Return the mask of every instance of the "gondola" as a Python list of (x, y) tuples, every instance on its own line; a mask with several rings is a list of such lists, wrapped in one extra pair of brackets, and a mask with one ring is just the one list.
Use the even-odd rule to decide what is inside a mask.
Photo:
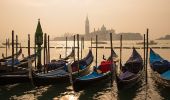
[(29, 57), (24, 58), (18, 65), (13, 67), (13, 71), (12, 68), (12, 66), (9, 66), (10, 68), (4, 72), (1, 72), (0, 75), (0, 85), (5, 85), (10, 84), (21, 83), (30, 82), (29, 73), (30, 68), (28, 68), (29, 61), (31, 63), (33, 62), (35, 58), (33, 58), (37, 55), (34, 54)]
[(151, 70), (153, 75), (152, 75), (156, 82), (160, 84), (162, 86), (170, 87), (170, 62), (161, 57), (160, 55), (156, 53), (150, 48), (150, 56), (149, 61), (150, 59), (150, 64)]
[[(62, 67), (60, 67), (57, 69), (51, 71), (47, 73), (37, 73), (33, 71), (32, 70), (32, 75), (31, 79), (33, 84), (35, 85), (33, 86), (41, 86), (53, 84), (55, 85), (57, 83), (68, 83), (70, 80), (70, 76), (69, 78), (70, 71), (69, 73), (68, 69), (66, 65)], [(86, 74), (89, 70), (90, 66), (93, 61), (93, 55), (91, 50), (89, 50), (89, 52), (86, 57), (80, 60), (79, 63), (79, 71), (78, 68), (78, 61), (73, 62), (71, 65), (71, 66), (73, 73), (72, 72), (73, 78), (74, 78), (78, 76), (78, 75), (82, 75)]]
[(120, 74), (117, 73), (116, 75), (116, 79), (117, 85), (118, 90), (121, 90), (129, 88), (133, 86), (139, 82), (140, 82), (143, 76), (144, 70), (143, 61), (141, 55), (137, 52), (135, 48), (133, 48), (133, 51), (131, 56), (130, 57), (121, 69)]
[(69, 60), (69, 59), (74, 57), (75, 51), (73, 48), (72, 50), (69, 55), (68, 54), (65, 58), (61, 58), (58, 60), (54, 60), (56, 59), (51, 60), (51, 62), (55, 62), (61, 60)]
[[(35, 59), (36, 54), (32, 54), (32, 55), (29, 56), (31, 57), (24, 57), (23, 59), (19, 60), (18, 58), (14, 58), (14, 67), (13, 71), (17, 71), (21, 69), (27, 69), (28, 67), (28, 59), (30, 59), (32, 63), (36, 60)], [(10, 72), (12, 68), (12, 59), (8, 59), (7, 61), (3, 62), (3, 63), (0, 67), (0, 74), (8, 72)]]
[[(46, 69), (49, 70), (54, 70), (60, 67), (66, 66), (64, 65), (70, 61), (68, 60), (71, 60), (74, 56), (75, 52), (73, 48), (71, 52), (68, 56), (64, 57), (66, 58), (61, 58), (58, 60), (53, 60), (55, 59), (51, 60), (51, 62), (46, 64)], [(43, 68), (45, 68), (44, 65)]]
[(94, 66), (94, 67), (93, 71), (86, 75), (81, 77), (76, 78), (73, 82), (73, 88), (75, 92), (81, 91), (81, 90), (90, 86), (98, 84), (103, 82), (107, 83), (106, 82), (111, 79), (112, 72), (111, 71), (111, 64), (112, 64), (111, 60), (113, 60), (114, 61), (113, 66), (114, 67), (116, 66), (117, 58), (118, 57), (112, 48), (113, 59), (111, 59), (111, 55), (107, 60), (102, 61), (100, 65), (98, 66)]
[[(12, 58), (12, 54), (11, 56), (5, 57), (1, 59), (0, 58), (0, 62), (4, 62), (7, 61), (7, 60)], [(20, 49), (16, 54), (15, 52), (14, 57), (18, 56), (22, 54), (22, 49), (20, 47)]]

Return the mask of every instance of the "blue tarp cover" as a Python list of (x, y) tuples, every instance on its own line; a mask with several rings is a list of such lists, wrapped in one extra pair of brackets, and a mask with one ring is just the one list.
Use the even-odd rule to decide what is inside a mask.
[(103, 76), (103, 74), (99, 74), (99, 73), (93, 71), (93, 72), (78, 79), (83, 80), (89, 80), (87, 79), (97, 78)]
[(167, 71), (161, 74), (161, 78), (162, 77), (166, 79), (170, 80), (170, 70)]

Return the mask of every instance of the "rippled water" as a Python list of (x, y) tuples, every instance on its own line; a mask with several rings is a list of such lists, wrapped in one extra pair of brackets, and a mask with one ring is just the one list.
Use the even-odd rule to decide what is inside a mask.
[[(110, 84), (110, 82), (105, 83), (97, 84), (82, 91), (78, 93), (73, 92), (72, 87), (69, 83), (67, 84), (57, 84), (54, 86), (48, 86), (36, 88), (29, 83), (17, 84), (2, 86), (0, 86), (0, 98), (4, 100), (8, 99), (21, 100), (33, 100), (31, 99), (47, 100), (56, 99), (56, 100), (60, 99), (65, 100), (78, 100), (76, 99), (85, 100), (89, 100), (93, 99), (100, 100), (98, 99), (105, 100), (117, 100), (115, 99), (122, 100), (145, 100), (143, 99), (152, 100), (162, 100), (167, 99), (165, 100), (170, 100), (170, 89), (158, 86), (158, 85), (153, 79), (150, 70), (149, 66), (148, 69), (148, 83), (146, 86), (143, 78), (142, 82), (131, 88), (127, 90), (121, 91), (117, 91), (116, 83), (114, 82), (112, 88)], [(52, 47), (51, 52), (51, 59), (57, 59), (59, 58), (59, 54), (62, 54), (63, 58), (65, 55), (65, 49), (63, 48), (57, 49)], [(103, 53), (107, 58), (110, 54), (110, 49), (100, 49), (99, 47), (98, 52), (98, 65), (102, 59)], [(169, 49), (153, 49), (158, 53), (162, 55), (162, 57), (163, 57), (169, 60), (170, 60), (170, 53)], [(127, 60), (130, 55), (132, 51), (131, 49), (123, 49), (122, 58), (124, 64), (126, 60)], [(136, 47), (140, 47), (139, 45), (135, 45), (135, 43), (131, 41), (124, 41), (122, 46)], [(51, 42), (51, 46), (55, 47), (58, 46), (64, 46), (66, 42), (53, 42), (55, 41)], [(85, 48), (83, 51), (83, 56), (85, 56), (88, 52), (88, 46), (90, 46), (90, 42), (86, 42), (85, 44)], [(167, 46), (169, 45), (169, 41), (165, 41), (167, 42), (161, 42), (160, 41), (159, 46)], [(141, 49), (137, 49), (137, 50), (143, 57), (143, 50)], [(119, 46), (118, 41), (114, 41), (113, 45), (115, 46)], [(5, 53), (5, 49), (1, 48), (0, 54)], [(27, 49), (23, 49), (25, 56), (27, 55)], [(74, 43), (70, 41), (67, 45), (72, 46), (73, 44)], [(119, 56), (119, 49), (115, 49), (116, 52)], [(8, 51), (8, 55), (10, 55), (11, 51), (11, 47)], [(95, 49), (93, 49), (94, 58), (95, 56)], [(105, 45), (98, 45), (101, 46), (109, 46), (109, 44)], [(71, 50), (72, 49), (68, 49), (68, 54)], [(93, 63), (91, 67), (92, 68), (95, 64)], [(33, 53), (33, 49), (31, 49), (32, 54)], [(26, 42), (24, 45), (26, 46)]]

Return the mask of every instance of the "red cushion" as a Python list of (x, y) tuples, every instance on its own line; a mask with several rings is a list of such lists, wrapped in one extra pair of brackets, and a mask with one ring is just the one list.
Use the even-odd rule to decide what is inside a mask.
[(104, 73), (111, 70), (111, 61), (102, 61), (100, 66), (99, 69)]

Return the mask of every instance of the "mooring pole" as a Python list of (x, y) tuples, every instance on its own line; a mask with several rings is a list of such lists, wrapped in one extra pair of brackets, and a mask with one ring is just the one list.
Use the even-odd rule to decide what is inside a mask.
[(6, 58), (7, 56), (7, 46), (8, 46), (7, 42), (8, 40), (6, 38)]
[(84, 49), (84, 37), (82, 38), (83, 40), (83, 51)]
[(48, 64), (50, 61), (50, 36), (48, 34)]
[(8, 48), (10, 48), (10, 41), (8, 37), (7, 45), (8, 43)]
[(98, 43), (98, 36), (96, 34), (96, 68), (97, 66), (97, 55)]
[[(18, 50), (18, 35), (16, 35), (16, 55)], [(17, 57), (15, 58), (18, 58), (18, 55), (15, 56)]]
[(45, 68), (46, 64), (46, 32), (44, 35), (44, 74), (45, 72), (46, 66)]
[(75, 61), (75, 34), (74, 36), (74, 63)]
[(77, 53), (78, 57), (78, 67), (77, 65), (78, 69), (78, 76), (80, 76), (79, 73), (79, 34), (77, 34), (77, 39), (78, 51), (78, 55)]
[(65, 51), (66, 49), (65, 53), (65, 57), (67, 57), (67, 36), (66, 38), (66, 44)]
[(83, 37), (81, 37), (81, 58), (82, 60), (82, 55), (83, 43)]
[(28, 34), (28, 55), (30, 59), (30, 34)]
[(91, 51), (92, 49), (92, 36), (91, 38)]
[(146, 67), (145, 63), (146, 59), (146, 53), (145, 49), (146, 51), (145, 42), (146, 44), (145, 39), (145, 35), (144, 33), (143, 45), (144, 46), (143, 49), (143, 54), (144, 58), (143, 56), (144, 62), (143, 63), (145, 71), (146, 71)]
[(120, 37), (120, 70), (122, 70), (122, 34)]
[[(110, 33), (110, 39), (111, 51), (111, 85), (112, 87), (113, 79), (113, 56), (112, 51), (113, 47), (112, 40), (112, 33)], [(116, 71), (116, 70), (115, 69), (115, 71)]]
[[(146, 63), (146, 68), (145, 69), (147, 70), (148, 60), (148, 48), (149, 50), (148, 43), (148, 37), (149, 29), (147, 29), (146, 36), (147, 42), (146, 40), (147, 44), (146, 47), (147, 45), (146, 49), (147, 47), (146, 54), (146, 62), (145, 65)], [(147, 78), (146, 79), (146, 84), (148, 82)], [(146, 77), (147, 77), (147, 71), (144, 71), (146, 72)]]
[(12, 71), (14, 71), (14, 30), (12, 30)]

